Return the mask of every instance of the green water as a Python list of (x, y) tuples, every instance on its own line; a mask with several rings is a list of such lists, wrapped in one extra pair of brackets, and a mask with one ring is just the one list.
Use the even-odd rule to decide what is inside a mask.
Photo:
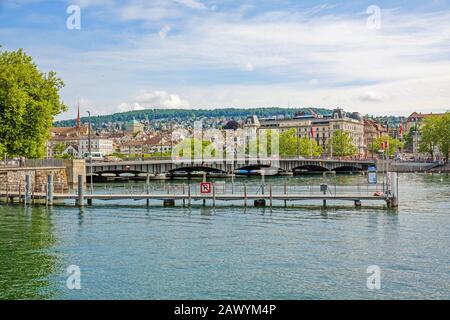
[[(201, 208), (200, 203), (190, 208), (163, 208), (156, 205), (146, 209), (144, 201), (96, 202), (94, 206), (80, 210), (71, 203), (66, 206), (24, 208), (18, 205), (10, 206), (0, 205), (0, 299), (223, 299), (420, 299), (450, 299), (450, 179), (448, 175), (402, 174), (400, 178), (400, 205), (398, 210), (385, 210), (380, 203), (357, 209), (350, 203), (337, 203), (335, 207), (324, 209), (310, 203), (297, 207), (284, 208), (280, 202), (275, 208), (241, 208), (238, 203), (220, 204), (217, 208)], [(377, 265), (382, 269), (381, 290), (369, 290), (366, 286), (366, 268), (371, 265)], [(81, 290), (69, 290), (66, 285), (68, 275), (66, 270), (69, 265), (78, 265), (81, 270)], [(289, 177), (287, 182), (291, 185), (317, 184), (320, 179), (316, 177)], [(341, 177), (340, 183), (354, 184), (365, 181), (360, 177)], [(118, 184), (105, 186), (119, 193), (123, 187)], [(286, 178), (271, 178), (272, 183), (284, 183)], [(163, 187), (165, 182), (154, 182), (153, 188)], [(106, 187), (99, 184), (98, 191)]]

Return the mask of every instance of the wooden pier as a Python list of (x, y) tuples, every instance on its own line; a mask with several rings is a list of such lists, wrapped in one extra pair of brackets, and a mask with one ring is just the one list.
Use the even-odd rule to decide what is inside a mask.
[(231, 201), (240, 202), (242, 206), (247, 207), (250, 201), (254, 201), (254, 206), (263, 207), (269, 201), (269, 206), (273, 206), (274, 201), (282, 201), (286, 207), (287, 202), (306, 201), (320, 201), (325, 207), (329, 201), (352, 201), (356, 207), (360, 207), (363, 201), (381, 201), (387, 204), (387, 207), (398, 207), (398, 190), (396, 178), (396, 174), (393, 173), (391, 179), (391, 187), (382, 192), (368, 186), (362, 187), (358, 186), (358, 190), (345, 190), (345, 188), (353, 186), (341, 186), (339, 190), (334, 185), (334, 192), (331, 186), (320, 185), (301, 190), (289, 189), (287, 185), (281, 186), (266, 185), (257, 191), (250, 191), (245, 183), (238, 188), (229, 190), (212, 182), (212, 191), (206, 195), (197, 191), (193, 185), (185, 184), (164, 192), (151, 192), (148, 184), (144, 186), (144, 190), (131, 190), (125, 194), (123, 190), (119, 193), (108, 192), (100, 193), (86, 190), (83, 186), (83, 176), (79, 177), (79, 183), (77, 191), (67, 192), (54, 192), (52, 175), (48, 177), (48, 183), (45, 192), (31, 192), (30, 181), (26, 178), (24, 184), (24, 190), (8, 190), (8, 188), (0, 190), (0, 199), (5, 199), (7, 203), (20, 203), (26, 205), (37, 203), (45, 204), (51, 206), (56, 201), (65, 201), (74, 200), (76, 206), (92, 205), (95, 200), (146, 200), (147, 207), (150, 200), (163, 200), (163, 206), (175, 206), (176, 201), (182, 202), (183, 206), (191, 206), (194, 201), (200, 201), (216, 206), (217, 201)]

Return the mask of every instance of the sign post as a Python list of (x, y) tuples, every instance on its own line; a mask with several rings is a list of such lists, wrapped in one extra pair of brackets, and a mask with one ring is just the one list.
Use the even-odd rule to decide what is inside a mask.
[(200, 192), (203, 194), (211, 194), (212, 189), (211, 187), (211, 183), (209, 182), (201, 182), (200, 185)]

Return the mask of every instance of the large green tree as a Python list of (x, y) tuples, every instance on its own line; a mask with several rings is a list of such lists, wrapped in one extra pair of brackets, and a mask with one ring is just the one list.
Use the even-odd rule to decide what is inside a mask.
[(31, 158), (42, 158), (45, 154), (45, 144), (49, 136), (49, 129), (55, 116), (66, 110), (66, 106), (60, 101), (59, 91), (64, 85), (61, 79), (57, 78), (55, 73), (51, 71), (47, 73), (39, 71), (32, 58), (21, 50), (15, 51), (0, 51), (0, 151), (11, 157), (20, 156)]
[(351, 138), (348, 134), (339, 130), (335, 130), (332, 135), (332, 136), (328, 145), (329, 152), (333, 151), (332, 152), (333, 156), (351, 156), (357, 154), (358, 151)]
[(280, 156), (298, 156), (299, 153), (303, 157), (318, 156), (323, 153), (323, 149), (317, 143), (315, 139), (301, 138), (298, 141), (297, 136), (297, 131), (295, 128), (291, 128), (282, 132), (280, 135), (279, 145), (280, 151)]
[(431, 158), (434, 159), (434, 152), (437, 146), (439, 138), (437, 124), (438, 126), (438, 121), (434, 121), (436, 120), (431, 118), (425, 120), (425, 124), (420, 130), (420, 137), (421, 135), (419, 146), (419, 151), (422, 153), (426, 153), (430, 154)]
[(437, 146), (439, 150), (442, 155), (448, 162), (449, 158), (450, 148), (450, 112), (447, 112), (443, 115), (437, 115), (430, 117), (426, 119), (423, 125), (420, 129), (421, 141), (419, 146), (421, 152), (428, 152), (433, 158), (433, 152), (436, 146)]

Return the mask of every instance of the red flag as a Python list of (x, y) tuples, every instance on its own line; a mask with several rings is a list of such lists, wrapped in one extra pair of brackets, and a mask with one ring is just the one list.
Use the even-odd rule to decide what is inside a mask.
[(403, 124), (401, 121), (399, 129), (400, 136), (403, 136)]

